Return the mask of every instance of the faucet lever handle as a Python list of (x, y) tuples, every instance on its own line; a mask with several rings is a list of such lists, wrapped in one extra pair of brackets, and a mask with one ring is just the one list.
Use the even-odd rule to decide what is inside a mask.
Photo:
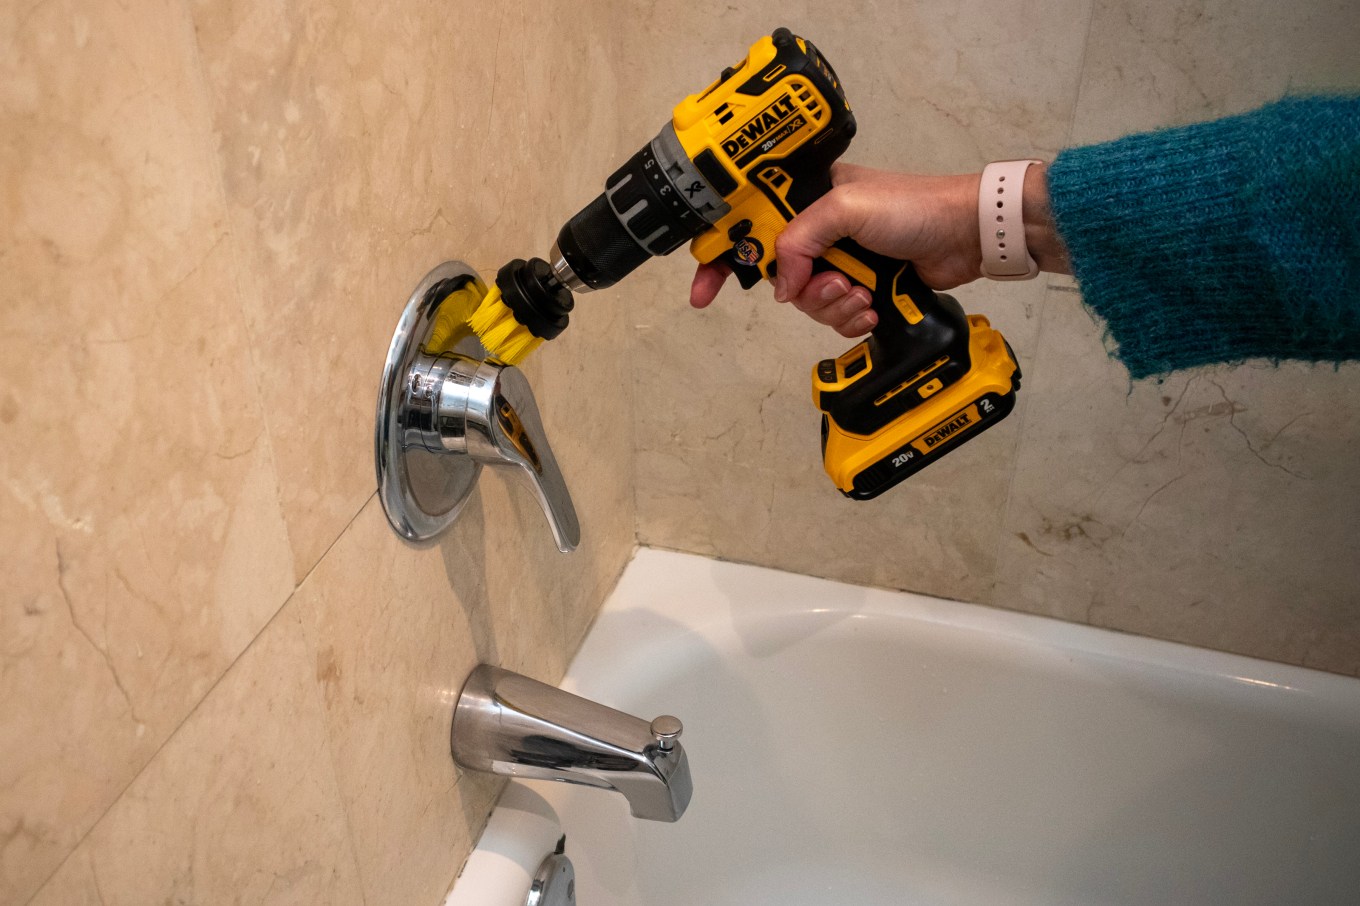
[(659, 749), (664, 752), (672, 751), (677, 740), (683, 732), (683, 723), (677, 718), (670, 715), (662, 715), (653, 720), (650, 725), (650, 731), (655, 738)]
[(476, 405), (478, 394), (474, 394), (467, 411), (468, 450), (474, 459), (487, 464), (517, 466), (527, 479), (549, 522), (559, 550), (570, 553), (580, 543), (580, 525), (569, 490), (548, 442), (532, 390), (526, 377), (518, 368), (487, 360), (478, 366), (472, 385), (487, 387), (490, 391), (482, 405)]

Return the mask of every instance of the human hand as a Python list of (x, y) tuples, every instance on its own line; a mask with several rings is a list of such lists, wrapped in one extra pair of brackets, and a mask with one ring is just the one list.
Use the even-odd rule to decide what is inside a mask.
[[(849, 339), (870, 332), (877, 322), (867, 289), (853, 284), (840, 272), (828, 271), (812, 276), (812, 262), (841, 238), (850, 237), (869, 250), (895, 258), (912, 261), (921, 279), (932, 288), (945, 291), (980, 276), (981, 251), (977, 220), (978, 175), (924, 176), (892, 173), (838, 162), (832, 169), (833, 189), (792, 220), (775, 244), (778, 266), (774, 290), (776, 300), (789, 303)], [(691, 289), (691, 305), (702, 309), (712, 302), (731, 271), (723, 264), (699, 265)]]

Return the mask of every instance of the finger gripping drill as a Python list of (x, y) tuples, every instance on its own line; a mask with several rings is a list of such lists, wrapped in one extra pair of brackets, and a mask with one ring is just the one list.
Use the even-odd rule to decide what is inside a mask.
[[(610, 287), (652, 256), (668, 254), (687, 241), (699, 262), (725, 261), (745, 289), (776, 274), (775, 241), (791, 219), (831, 189), (830, 166), (847, 149), (857, 126), (835, 71), (811, 43), (782, 28), (754, 43), (744, 61), (727, 69), (706, 89), (681, 101), (660, 133), (607, 179), (604, 191), (562, 227), (548, 261), (511, 262), (497, 279), (516, 318), (537, 336), (551, 338), (565, 326), (573, 291)], [(837, 358), (820, 361), (813, 370), (813, 400), (822, 413), (822, 447), (825, 468), (843, 494), (856, 499), (872, 498), (981, 433), (1012, 410), (1021, 374), (1008, 344), (983, 316), (967, 316), (953, 298), (925, 287), (910, 263), (876, 254), (843, 239), (814, 263), (814, 271), (835, 269), (869, 290), (879, 322), (871, 335)]]

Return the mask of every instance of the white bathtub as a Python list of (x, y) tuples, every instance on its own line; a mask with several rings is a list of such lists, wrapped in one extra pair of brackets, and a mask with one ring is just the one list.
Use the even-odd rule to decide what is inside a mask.
[[(1360, 681), (954, 602), (863, 588), (644, 548), (626, 570), (566, 677), (564, 688), (640, 716), (681, 716), (696, 791), (689, 811), (674, 825), (633, 820), (621, 795), (561, 784), (530, 783), (556, 811), (575, 870), (578, 906), (798, 906), (918, 904), (1360, 904)], [(495, 841), (483, 843), (451, 895), (472, 889)], [(502, 904), (521, 906), (523, 889)], [(479, 906), (503, 905), (480, 893)]]

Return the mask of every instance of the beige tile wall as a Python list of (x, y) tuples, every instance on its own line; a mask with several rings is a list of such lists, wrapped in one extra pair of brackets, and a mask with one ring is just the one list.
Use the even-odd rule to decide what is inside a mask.
[[(874, 505), (843, 501), (820, 474), (807, 366), (846, 344), (754, 291), (696, 315), (685, 308), (686, 256), (651, 264), (620, 289), (584, 299), (571, 329), (526, 366), (582, 517), (587, 542), (572, 558), (557, 555), (537, 506), (523, 489), (489, 474), (444, 542), (416, 550), (393, 537), (374, 498), (370, 434), (376, 380), (397, 311), (416, 279), (437, 261), (459, 256), (488, 273), (510, 256), (542, 253), (564, 216), (597, 191), (603, 175), (659, 127), (671, 106), (776, 23), (766, 9), (669, 3), (263, 3), (157, 0), (128, 5), (52, 0), (0, 8), (0, 570), (0, 903), (165, 902), (437, 903), (483, 822), (497, 784), (455, 772), (446, 750), (450, 709), (463, 676), (480, 660), (556, 680), (639, 534), (647, 542), (857, 581), (925, 590), (1357, 674), (1355, 508), (1360, 472), (1347, 447), (1360, 431), (1356, 368), (1217, 369), (1130, 388), (1067, 281), (966, 288), (965, 304), (991, 315), (1017, 346), (1028, 376), (1017, 416)], [(1036, 5), (787, 3), (778, 18), (821, 43), (849, 86), (862, 126), (853, 157), (871, 164), (943, 171), (1246, 107), (1291, 86), (1356, 83), (1353, 4), (1190, 4), (1157, 9), (1069, 0)]]
[(615, 23), (606, 4), (242, 2), (155, 0), (126, 5), (56, 0), (0, 9), (0, 564), (0, 903), (160, 902), (437, 903), (481, 828), (497, 785), (457, 774), (447, 751), (452, 703), (466, 673), (481, 659), (555, 681), (635, 544), (630, 379), (623, 311), (605, 292), (576, 313), (576, 327), (526, 365), (581, 515), (586, 543), (571, 558), (557, 554), (542, 514), (526, 490), (488, 473), (455, 530), (437, 546), (414, 550), (393, 536), (373, 495), (372, 426), (377, 380), (400, 307), (424, 271), (454, 256), (488, 273), (512, 255), (544, 254), (562, 215), (593, 193), (620, 153), (619, 68), (606, 48)]
[[(792, 310), (770, 303), (769, 290), (728, 288), (714, 306), (696, 315), (682, 305), (692, 263), (679, 254), (646, 270), (649, 289), (635, 321), (639, 537), (642, 542), (827, 576), (1018, 609), (1350, 674), (1360, 674), (1360, 458), (1360, 366), (1261, 365), (1204, 370), (1131, 386), (1067, 278), (1024, 284), (972, 284), (955, 292), (967, 309), (990, 316), (1013, 343), (1026, 375), (1016, 414), (987, 434), (872, 503), (841, 499), (820, 469), (817, 415), (809, 399), (809, 367), (850, 344)], [(975, 171), (992, 158), (1054, 155), (1062, 146), (1249, 109), (1288, 90), (1360, 86), (1360, 6), (1332, 0), (1139, 3), (1081, 0), (895, 4), (861, 0), (843, 4), (783, 3), (775, 22), (767, 8), (743, 7), (709, 17), (686, 15), (687, 3), (658, 3), (631, 48), (659, 74), (644, 85), (647, 105), (659, 112), (740, 56), (742, 45), (781, 21), (816, 41), (838, 69), (861, 126), (848, 160), (920, 172)]]

